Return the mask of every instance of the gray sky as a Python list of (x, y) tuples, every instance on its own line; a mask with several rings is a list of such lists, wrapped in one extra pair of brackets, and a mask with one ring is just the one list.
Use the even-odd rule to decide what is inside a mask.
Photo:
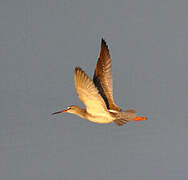
[[(188, 0), (118, 0), (114, 1), (102, 0), (89, 1), (85, 0), (58, 0), (54, 1), (36, 0), (1, 0), (0, 5), (0, 132), (0, 175), (2, 180), (39, 180), (74, 180), (159, 180), (187, 180), (188, 176), (188, 51)], [(95, 124), (72, 115), (66, 114), (52, 117), (50, 113), (72, 104), (83, 106), (77, 97), (74, 89), (73, 74), (75, 66), (81, 66), (91, 78), (95, 67), (102, 37), (106, 40), (111, 51), (114, 83), (114, 92), (116, 103), (123, 108), (134, 108), (143, 115), (147, 115), (149, 120), (144, 122), (130, 123), (122, 127), (118, 127), (114, 124), (105, 125)]]

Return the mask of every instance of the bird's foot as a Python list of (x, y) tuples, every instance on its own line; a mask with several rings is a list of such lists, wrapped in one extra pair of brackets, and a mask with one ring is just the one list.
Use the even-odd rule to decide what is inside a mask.
[(140, 121), (147, 120), (147, 117), (144, 117), (138, 116), (134, 118), (133, 117), (133, 121)]

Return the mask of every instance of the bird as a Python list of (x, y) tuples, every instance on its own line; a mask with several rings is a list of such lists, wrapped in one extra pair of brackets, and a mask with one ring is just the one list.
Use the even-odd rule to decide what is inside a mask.
[(114, 123), (119, 126), (121, 126), (131, 121), (140, 121), (147, 120), (147, 117), (137, 116), (135, 109), (128, 109), (123, 111), (119, 106), (115, 104), (113, 96), (113, 89), (112, 70), (112, 66), (110, 53), (106, 42), (102, 37), (101, 42), (101, 47), (93, 77), (92, 79), (79, 67), (75, 67), (74, 76), (75, 89), (80, 100), (85, 106), (85, 109), (78, 106), (74, 105), (69, 106), (63, 110), (52, 113), (52, 115), (63, 113), (67, 113), (74, 114), (84, 119), (86, 119), (92, 122), (103, 124)]

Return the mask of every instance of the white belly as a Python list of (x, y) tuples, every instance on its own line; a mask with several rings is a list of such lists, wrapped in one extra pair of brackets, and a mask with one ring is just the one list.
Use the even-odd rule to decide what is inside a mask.
[(113, 122), (113, 118), (112, 117), (100, 116), (96, 116), (88, 115), (87, 118), (88, 120), (93, 122), (98, 123), (105, 124)]

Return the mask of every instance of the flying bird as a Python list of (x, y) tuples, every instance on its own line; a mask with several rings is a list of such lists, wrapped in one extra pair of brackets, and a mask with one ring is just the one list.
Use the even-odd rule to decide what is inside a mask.
[(93, 78), (93, 80), (79, 67), (75, 68), (74, 76), (75, 88), (80, 101), (86, 106), (86, 110), (76, 105), (72, 105), (63, 110), (51, 114), (68, 113), (74, 114), (80, 117), (96, 123), (101, 123), (105, 124), (113, 122), (119, 126), (121, 126), (130, 121), (138, 121), (147, 120), (147, 117), (137, 116), (135, 109), (130, 109), (123, 111), (120, 107), (115, 104), (113, 97), (113, 89), (112, 72), (112, 68), (111, 59), (108, 47), (104, 39), (101, 39), (101, 48)]

